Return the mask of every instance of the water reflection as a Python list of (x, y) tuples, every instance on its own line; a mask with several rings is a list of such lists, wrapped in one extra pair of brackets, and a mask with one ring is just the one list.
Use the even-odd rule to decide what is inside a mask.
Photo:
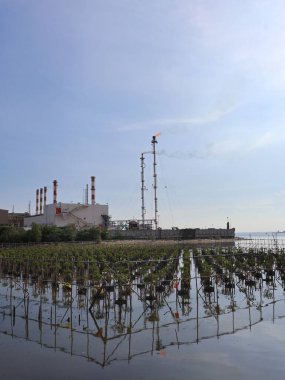
[[(130, 361), (138, 356), (157, 353), (164, 356), (169, 346), (187, 345), (242, 330), (251, 328), (265, 319), (273, 320), (284, 317), (285, 257), (283, 247), (274, 245), (264, 248), (243, 245), (236, 248), (206, 248), (184, 249), (178, 260), (165, 259), (167, 270), (162, 262), (154, 262), (152, 270), (148, 270), (148, 275), (141, 276), (143, 262), (137, 262), (137, 267), (131, 267), (132, 280), (128, 282), (102, 283), (96, 285), (87, 281), (56, 281), (51, 272), (50, 279), (43, 278), (22, 268), (18, 273), (11, 272), (10, 264), (2, 260), (0, 287), (0, 333), (36, 342), (41, 346), (83, 357), (103, 367), (111, 364), (114, 360)], [(163, 277), (153, 277), (153, 273), (161, 270), (165, 272)]]

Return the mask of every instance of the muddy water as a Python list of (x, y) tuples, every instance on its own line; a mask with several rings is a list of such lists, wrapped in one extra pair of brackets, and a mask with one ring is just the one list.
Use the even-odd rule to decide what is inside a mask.
[[(219, 379), (229, 377), (233, 379), (280, 379), (284, 377), (285, 363), (285, 344), (284, 325), (285, 317), (284, 284), (278, 270), (271, 281), (264, 281), (264, 273), (250, 288), (237, 276), (233, 276), (234, 288), (228, 289), (220, 277), (216, 277), (210, 292), (206, 292), (197, 269), (192, 262), (190, 287), (182, 295), (178, 292), (182, 286), (173, 280), (160, 292), (150, 289), (149, 285), (142, 289), (137, 286), (138, 281), (134, 282), (130, 289), (117, 289), (106, 294), (100, 299), (94, 300), (93, 289), (88, 288), (85, 294), (78, 295), (78, 286), (73, 283), (70, 290), (61, 283), (58, 288), (53, 288), (51, 283), (39, 284), (21, 277), (2, 276), (0, 286), (0, 374), (3, 379), (73, 379), (95, 377), (101, 379), (113, 379), (117, 377), (128, 379)], [(126, 300), (126, 304), (115, 303), (121, 297)], [(180, 273), (178, 267), (176, 277)]]

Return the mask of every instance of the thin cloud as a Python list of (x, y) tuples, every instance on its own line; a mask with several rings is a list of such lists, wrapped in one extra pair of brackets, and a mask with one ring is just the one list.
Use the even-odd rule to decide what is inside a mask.
[(263, 149), (277, 141), (276, 137), (270, 132), (266, 132), (266, 133), (253, 139), (248, 141), (244, 139), (230, 139), (212, 143), (207, 145), (208, 155), (211, 156), (218, 156), (234, 154), (238, 154), (243, 155), (251, 153), (251, 152)]
[(225, 116), (233, 111), (235, 109), (232, 107), (225, 110), (219, 110), (211, 113), (203, 117), (178, 118), (176, 119), (161, 119), (149, 121), (147, 122), (135, 123), (119, 128), (120, 131), (134, 131), (153, 128), (158, 127), (163, 128), (163, 132), (168, 132), (177, 131), (176, 128), (178, 127), (182, 127), (186, 129), (199, 125), (205, 125), (217, 122)]
[(276, 136), (270, 131), (267, 132), (258, 138), (257, 139), (252, 145), (250, 148), (250, 150), (255, 150), (260, 149), (269, 145), (275, 142), (276, 140)]
[(270, 131), (269, 131), (248, 141), (241, 139), (236, 138), (231, 139), (227, 139), (220, 141), (216, 142), (208, 143), (204, 148), (202, 147), (198, 150), (186, 152), (178, 151), (171, 152), (164, 150), (157, 151), (159, 155), (165, 156), (170, 158), (186, 160), (199, 159), (204, 159), (212, 157), (243, 157), (256, 151), (261, 150), (277, 142), (284, 140), (285, 136), (284, 134)]
[(256, 136), (250, 140), (240, 139), (233, 139), (225, 140), (208, 144), (207, 149), (207, 156), (228, 156), (235, 155), (244, 156), (249, 154), (255, 151), (261, 150), (279, 141), (284, 138), (284, 134), (282, 135), (268, 131), (260, 136)]

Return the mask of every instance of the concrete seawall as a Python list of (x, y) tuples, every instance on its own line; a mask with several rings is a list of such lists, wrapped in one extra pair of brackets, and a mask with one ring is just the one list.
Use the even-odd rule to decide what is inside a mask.
[(235, 237), (235, 229), (217, 229), (213, 228), (205, 229), (195, 229), (182, 229), (172, 230), (168, 229), (148, 230), (108, 230), (108, 239), (117, 239), (140, 240), (181, 240), (204, 239), (230, 239)]

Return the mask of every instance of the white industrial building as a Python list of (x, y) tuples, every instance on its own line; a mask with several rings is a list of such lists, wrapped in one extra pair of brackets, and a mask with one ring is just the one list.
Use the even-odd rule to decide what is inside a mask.
[(59, 227), (63, 227), (69, 225), (73, 225), (78, 229), (99, 226), (107, 227), (109, 218), (108, 205), (103, 205), (95, 203), (95, 177), (91, 176), (91, 205), (88, 201), (88, 185), (86, 189), (85, 203), (66, 203), (57, 201), (57, 189), (58, 183), (55, 179), (53, 183), (53, 204), (46, 204), (47, 196), (47, 189), (46, 187), (36, 190), (36, 214), (24, 218), (24, 227), (31, 227), (33, 223), (44, 225), (55, 225)]
[(50, 204), (45, 206), (44, 213), (42, 214), (30, 216), (24, 218), (24, 227), (31, 227), (33, 223), (44, 225), (55, 225), (59, 227), (63, 227), (69, 225), (74, 225), (76, 228), (80, 228), (96, 226), (106, 226), (108, 218), (108, 205), (101, 205), (99, 204), (91, 205), (68, 203), (59, 202), (58, 204)]

